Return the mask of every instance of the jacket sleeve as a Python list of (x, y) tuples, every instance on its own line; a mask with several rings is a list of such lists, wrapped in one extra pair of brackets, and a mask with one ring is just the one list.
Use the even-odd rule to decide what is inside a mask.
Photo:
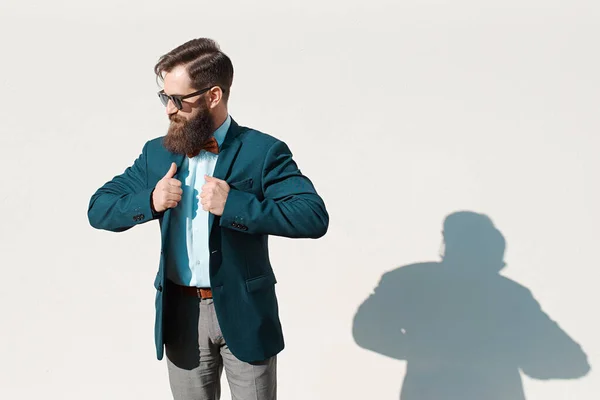
[(134, 162), (121, 174), (108, 181), (93, 194), (90, 200), (87, 213), (89, 222), (93, 228), (116, 232), (123, 232), (138, 224), (144, 223), (156, 218), (151, 208), (151, 195), (154, 188), (149, 188), (147, 180), (147, 142), (143, 148), (142, 152)]
[(311, 181), (299, 170), (287, 145), (281, 141), (276, 141), (267, 152), (262, 171), (262, 188), (265, 199), (259, 200), (254, 194), (239, 190), (231, 189), (228, 195), (222, 216), (219, 223), (221, 227), (235, 230), (251, 234), (261, 234), (294, 238), (318, 238), (324, 236), (328, 229), (329, 217), (323, 200), (317, 193)]

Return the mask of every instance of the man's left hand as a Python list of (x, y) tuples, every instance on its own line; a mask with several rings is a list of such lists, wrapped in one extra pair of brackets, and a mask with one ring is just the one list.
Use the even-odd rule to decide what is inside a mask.
[(203, 210), (207, 211), (215, 215), (220, 216), (223, 214), (224, 209), (230, 188), (226, 181), (206, 175), (205, 178), (206, 183), (202, 186), (202, 191), (200, 195), (200, 200)]

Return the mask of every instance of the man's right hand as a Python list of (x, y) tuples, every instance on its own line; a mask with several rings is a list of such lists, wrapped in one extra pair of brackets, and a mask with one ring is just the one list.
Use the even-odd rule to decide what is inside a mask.
[(176, 207), (181, 200), (183, 192), (181, 186), (181, 182), (177, 179), (173, 178), (177, 170), (176, 164), (172, 162), (170, 169), (166, 174), (156, 185), (152, 195), (152, 202), (155, 211), (160, 213), (167, 209)]

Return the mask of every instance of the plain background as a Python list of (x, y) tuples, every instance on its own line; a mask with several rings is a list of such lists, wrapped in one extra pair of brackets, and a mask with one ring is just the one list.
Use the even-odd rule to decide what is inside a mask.
[(218, 1), (79, 1), (27, 2), (8, 0), (0, 4), (0, 142), (1, 192), (0, 399), (169, 399), (166, 363), (156, 361), (153, 342), (154, 300), (153, 281), (159, 258), (159, 229), (156, 220), (121, 235), (91, 229), (85, 217), (89, 198), (98, 187), (131, 164), (147, 140), (164, 134), (168, 124), (152, 69), (159, 56), (189, 39), (206, 36), (216, 39), (232, 59), (236, 72), (229, 111), (238, 122), (274, 135), (289, 144), (302, 171), (312, 179), (326, 203), (332, 219), (328, 235), (318, 241), (271, 238), (271, 250), (287, 346), (279, 360), (279, 391), (281, 399), (398, 399), (406, 363), (359, 348), (352, 337), (352, 322), (359, 305), (368, 297), (384, 273), (414, 262), (438, 261), (443, 219), (453, 211), (470, 210), (487, 214), (507, 239), (505, 276), (528, 288), (547, 314), (581, 346), (593, 368), (583, 379), (536, 380), (523, 376), (527, 400), (598, 399), (600, 380), (595, 367), (600, 356), (598, 234), (600, 191), (598, 185), (600, 59), (598, 49), (600, 7), (594, 1), (566, 0), (442, 1)]

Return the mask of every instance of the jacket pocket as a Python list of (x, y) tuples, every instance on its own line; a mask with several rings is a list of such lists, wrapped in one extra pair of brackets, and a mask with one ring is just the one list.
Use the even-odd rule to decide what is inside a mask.
[(262, 289), (267, 288), (276, 284), (277, 282), (275, 276), (271, 274), (272, 275), (263, 275), (246, 280), (246, 288), (248, 292), (253, 292)]
[(232, 188), (236, 190), (244, 191), (248, 191), (252, 188), (253, 184), (253, 180), (252, 178), (248, 178), (240, 181), (228, 183), (228, 185)]

